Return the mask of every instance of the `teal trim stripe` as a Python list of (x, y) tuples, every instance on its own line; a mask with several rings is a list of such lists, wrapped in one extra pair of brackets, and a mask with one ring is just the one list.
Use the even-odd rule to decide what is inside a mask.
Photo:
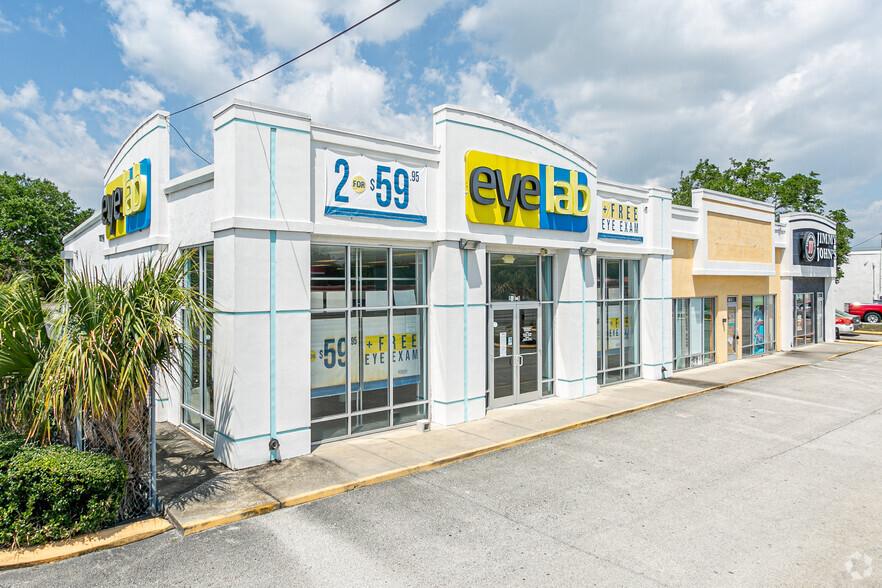
[[(431, 402), (444, 405), (449, 405), (456, 404), (464, 402), (463, 398), (458, 400), (450, 401), (446, 401), (434, 400)], [(486, 397), (482, 396), (471, 398), (467, 398), (468, 402), (465, 403), (466, 411), (469, 402), (477, 400), (482, 400)]]
[(163, 125), (157, 125), (151, 129), (135, 141), (132, 145), (119, 159), (116, 165), (113, 169), (113, 171), (108, 175), (112, 178), (121, 163), (122, 164), (125, 160), (125, 159), (131, 151), (139, 142), (145, 138), (154, 131), (158, 129), (166, 129), (167, 127)]
[(277, 148), (277, 128), (270, 128), (270, 201), (269, 214), (271, 220), (276, 218), (277, 197), (276, 178), (277, 168), (276, 164)]
[[(236, 315), (240, 316), (259, 315), (267, 315), (271, 312), (267, 310), (249, 311), (222, 311), (216, 310), (213, 314), (229, 315), (233, 316)], [(298, 309), (280, 310), (276, 309), (276, 315), (289, 314), (305, 314), (310, 312), (308, 309)]]
[(556, 303), (563, 304), (595, 304), (598, 302), (595, 300), (572, 301), (566, 300), (560, 300)]
[(594, 376), (586, 376), (580, 379), (573, 379), (571, 380), (562, 378), (558, 378), (559, 381), (568, 383), (583, 382), (583, 385), (586, 380), (596, 379), (596, 375)]
[[(441, 308), (461, 308), (465, 305), (461, 304), (433, 304), (432, 307)], [(466, 305), (471, 308), (480, 307), (485, 307), (486, 305), (482, 303), (474, 303)]]
[(582, 272), (582, 286), (581, 291), (582, 295), (581, 318), (582, 326), (581, 331), (582, 363), (582, 396), (586, 396), (585, 385), (586, 357), (585, 340), (585, 309), (586, 274), (586, 260), (585, 256), (581, 256), (582, 262), (581, 266)]
[[(236, 439), (224, 434), (219, 431), (216, 431), (217, 435), (232, 443), (236, 443), (270, 438), (270, 434), (265, 434)], [(279, 432), (278, 435), (283, 435), (310, 430), (310, 427), (303, 427)]]
[(213, 130), (217, 131), (234, 122), (238, 122), (263, 127), (267, 127), (271, 129), (279, 129), (291, 132), (307, 134), (311, 134), (310, 132), (302, 129), (298, 129), (280, 126), (278, 125), (271, 125), (250, 120), (238, 118), (233, 118)]
[(556, 151), (554, 151), (547, 147), (531, 140), (521, 137), (505, 131), (462, 122), (445, 119), (434, 123), (437, 125), (445, 122), (494, 132), (510, 136), (516, 139), (532, 144), (545, 150), (568, 161), (584, 172), (596, 179), (596, 175), (583, 167), (578, 163)]
[[(277, 316), (276, 301), (277, 275), (277, 233), (273, 229), (270, 233), (270, 298), (269, 305), (270, 327), (270, 388), (269, 392), (270, 426), (270, 439), (277, 438), (276, 407), (277, 347), (277, 340), (276, 324)], [(277, 193), (276, 192), (276, 179), (277, 173), (276, 158), (277, 144), (276, 140), (277, 128), (270, 128), (270, 202), (269, 210), (271, 219), (275, 218)], [(275, 460), (277, 456), (275, 450), (270, 450), (270, 459)]]
[(653, 301), (657, 301), (672, 300), (672, 298), (670, 297), (644, 297), (643, 300)]
[(463, 348), (464, 358), (463, 356), (464, 366), (463, 386), (464, 418), (465, 423), (469, 421), (468, 412), (468, 360), (469, 356), (468, 351), (468, 343), (469, 339), (468, 332), (468, 251), (463, 249), (463, 264), (464, 270), (463, 293), (464, 336)]

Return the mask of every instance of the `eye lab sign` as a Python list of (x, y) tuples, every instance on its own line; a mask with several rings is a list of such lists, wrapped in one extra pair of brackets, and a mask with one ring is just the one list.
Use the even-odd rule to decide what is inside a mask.
[(604, 199), (601, 204), (601, 220), (598, 231), (598, 238), (618, 240), (642, 243), (644, 238), (641, 224), (642, 216), (638, 205), (608, 199)]

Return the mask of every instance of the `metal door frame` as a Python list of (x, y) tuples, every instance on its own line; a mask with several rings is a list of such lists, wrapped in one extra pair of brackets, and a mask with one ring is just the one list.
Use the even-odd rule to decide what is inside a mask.
[[(734, 361), (738, 359), (740, 344), (739, 346), (740, 336), (738, 326), (738, 296), (726, 296), (726, 304), (727, 338), (727, 361)], [(728, 329), (730, 325), (729, 320), (729, 309), (734, 308), (734, 324), (732, 324), (734, 331), (734, 353), (729, 353), (728, 344)]]
[[(489, 372), (488, 383), (488, 408), (499, 408), (540, 399), (542, 390), (541, 370), (543, 355), (542, 337), (544, 328), (542, 322), (540, 301), (525, 301), (523, 302), (506, 302), (492, 303), (488, 315), (487, 346), (488, 368)], [(512, 350), (510, 362), (513, 394), (501, 399), (495, 399), (495, 375), (496, 357), (493, 353), (494, 347), (494, 319), (496, 311), (507, 311), (512, 313)], [(521, 392), (520, 387), (520, 367), (523, 363), (523, 357), (520, 353), (520, 337), (516, 335), (520, 332), (520, 313), (521, 309), (531, 309), (536, 311), (537, 335), (536, 339), (537, 349), (537, 387), (535, 391)], [(513, 361), (518, 357), (518, 362)]]

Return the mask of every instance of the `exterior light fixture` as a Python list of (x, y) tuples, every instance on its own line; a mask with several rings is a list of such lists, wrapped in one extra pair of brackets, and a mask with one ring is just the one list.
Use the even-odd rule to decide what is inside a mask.
[(540, 251), (540, 255), (543, 256), (547, 256), (548, 252), (549, 251), (545, 248), (541, 248)]
[(589, 256), (595, 253), (597, 251), (593, 248), (585, 247), (581, 247), (579, 251), (580, 251), (580, 255), (585, 256)]
[(481, 242), (477, 240), (465, 239), (460, 239), (459, 244), (459, 248), (463, 250), (469, 251), (473, 251), (477, 249)]

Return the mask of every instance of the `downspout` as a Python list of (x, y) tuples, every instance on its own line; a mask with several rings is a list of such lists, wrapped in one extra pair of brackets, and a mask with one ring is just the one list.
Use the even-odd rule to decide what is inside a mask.
[[(276, 252), (277, 244), (277, 234), (275, 230), (270, 230), (270, 299), (269, 303), (270, 371), (270, 407), (270, 440), (269, 445), (271, 461), (280, 461), (278, 449), (276, 413), (277, 340), (276, 325), (277, 317), (276, 298), (277, 276)], [(276, 187), (276, 180), (277, 128), (270, 128), (270, 200), (269, 213), (270, 219), (275, 219), (277, 194)]]

